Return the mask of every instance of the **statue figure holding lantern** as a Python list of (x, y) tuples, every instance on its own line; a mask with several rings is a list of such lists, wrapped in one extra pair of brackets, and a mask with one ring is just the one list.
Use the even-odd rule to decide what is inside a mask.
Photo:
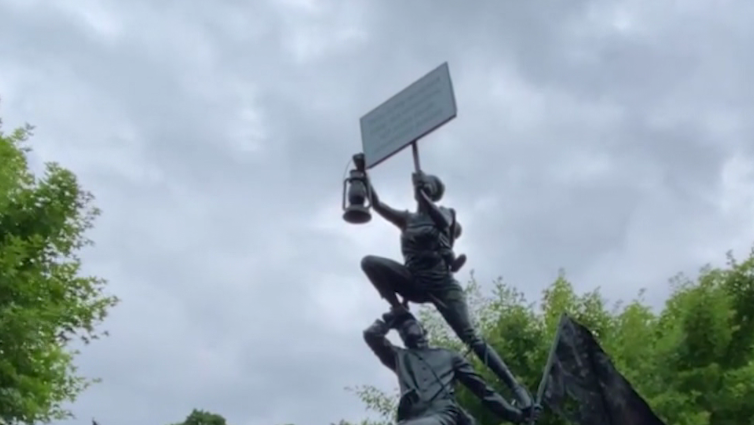
[[(518, 382), (503, 360), (473, 327), (463, 289), (453, 276), (465, 263), (466, 255), (455, 256), (453, 251), (454, 241), (462, 234), (455, 210), (438, 205), (445, 192), (445, 185), (437, 176), (425, 174), (420, 169), (417, 140), (456, 116), (456, 107), (447, 62), (361, 118), (361, 128), (364, 153), (353, 155), (354, 168), (344, 183), (343, 208), (345, 221), (356, 225), (370, 222), (370, 208), (399, 229), (403, 263), (370, 254), (362, 259), (361, 268), (378, 292), (394, 309), (407, 308), (409, 303), (432, 303), (457, 335), (512, 391), (519, 407), (527, 414), (534, 407), (528, 391)], [(415, 172), (411, 176), (416, 207), (414, 211), (394, 209), (381, 199), (369, 180), (366, 170), (385, 160), (408, 145), (412, 146)]]
[[(364, 257), (361, 262), (361, 268), (378, 292), (393, 308), (408, 307), (409, 302), (421, 304), (432, 303), (457, 335), (513, 392), (520, 407), (525, 410), (532, 408), (532, 401), (527, 390), (519, 384), (506, 364), (488, 343), (484, 341), (472, 325), (463, 289), (453, 275), (466, 260), (465, 254), (456, 258), (453, 252), (454, 240), (462, 233), (454, 210), (437, 205), (442, 198), (445, 190), (444, 184), (438, 177), (418, 171), (412, 175), (413, 190), (417, 204), (415, 211), (399, 210), (388, 205), (381, 199), (369, 181), (365, 171), (361, 169), (364, 178), (358, 182), (364, 187), (355, 190), (362, 192), (374, 211), (401, 231), (401, 248), (404, 259), (403, 264), (388, 258), (371, 255)], [(353, 223), (365, 223), (370, 220), (368, 208), (357, 205), (346, 208), (344, 219)], [(358, 170), (360, 163), (357, 154), (354, 161)], [(357, 209), (362, 213), (353, 213)]]

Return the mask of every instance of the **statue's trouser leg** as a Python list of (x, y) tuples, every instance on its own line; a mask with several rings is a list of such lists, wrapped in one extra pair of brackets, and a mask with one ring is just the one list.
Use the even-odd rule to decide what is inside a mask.
[(399, 294), (405, 298), (413, 302), (426, 302), (426, 297), (420, 293), (411, 274), (406, 267), (402, 264), (390, 259), (382, 257), (369, 255), (363, 258), (361, 262), (361, 267), (368, 278), (383, 298), (387, 300), (392, 306), (396, 307), (400, 304), (396, 294)]
[(527, 390), (519, 384), (510, 370), (494, 349), (481, 338), (472, 325), (468, 311), (465, 295), (460, 285), (456, 282), (447, 282), (447, 287), (432, 294), (436, 297), (434, 302), (438, 310), (448, 324), (465, 344), (471, 348), (480, 360), (484, 363), (511, 389), (523, 409), (532, 405), (532, 400)]

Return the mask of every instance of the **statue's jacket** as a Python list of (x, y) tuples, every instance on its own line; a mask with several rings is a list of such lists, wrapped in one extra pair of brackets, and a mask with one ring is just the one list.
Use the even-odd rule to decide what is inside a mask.
[(370, 348), (384, 365), (395, 372), (399, 381), (401, 395), (398, 408), (398, 421), (434, 413), (447, 412), (461, 412), (456, 401), (454, 383), (459, 382), (465, 386), (481, 400), (486, 407), (501, 418), (515, 422), (520, 421), (520, 411), (512, 406), (487, 384), (464, 357), (453, 351), (441, 348), (430, 348), (408, 349), (395, 346), (386, 337), (389, 329), (385, 323), (378, 320), (364, 332), (364, 339)]

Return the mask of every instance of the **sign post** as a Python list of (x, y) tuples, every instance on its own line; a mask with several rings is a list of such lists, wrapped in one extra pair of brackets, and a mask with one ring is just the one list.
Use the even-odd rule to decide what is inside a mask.
[(420, 165), (418, 153), (418, 140), (457, 116), (456, 103), (447, 61), (380, 105), (360, 119), (361, 134), (366, 168), (371, 169), (411, 144), (415, 170), (420, 172)]
[(346, 222), (354, 224), (362, 224), (370, 221), (371, 199), (366, 171), (384, 161), (411, 144), (415, 172), (421, 171), (418, 149), (418, 140), (457, 116), (456, 104), (447, 61), (410, 85), (364, 116), (360, 119), (363, 153), (354, 155), (353, 160), (355, 167), (344, 182), (343, 195), (343, 217)]
[(411, 143), (414, 166), (416, 172), (422, 171), (421, 170), (419, 157), (418, 146), (418, 141), (415, 141)]

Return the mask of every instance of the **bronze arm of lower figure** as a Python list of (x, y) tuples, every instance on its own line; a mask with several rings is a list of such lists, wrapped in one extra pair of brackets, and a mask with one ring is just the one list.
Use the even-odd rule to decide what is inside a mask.
[(364, 331), (363, 336), (365, 341), (369, 347), (378, 358), (382, 364), (394, 371), (396, 367), (396, 362), (395, 357), (396, 353), (396, 349), (386, 337), (386, 336), (390, 329), (388, 325), (382, 320), (378, 319), (369, 327)]

